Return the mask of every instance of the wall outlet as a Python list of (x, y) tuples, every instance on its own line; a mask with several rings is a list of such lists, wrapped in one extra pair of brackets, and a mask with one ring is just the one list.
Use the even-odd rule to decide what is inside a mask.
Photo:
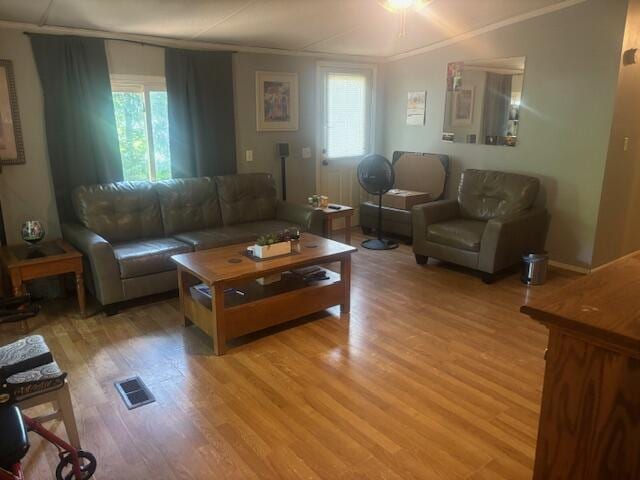
[(245, 158), (246, 162), (252, 162), (253, 160), (253, 151), (251, 150), (246, 150), (245, 153)]
[(624, 137), (623, 144), (623, 151), (627, 152), (629, 148), (629, 144), (630, 138), (628, 137)]
[(309, 147), (304, 147), (302, 150), (302, 158), (304, 159), (311, 158), (311, 148)]

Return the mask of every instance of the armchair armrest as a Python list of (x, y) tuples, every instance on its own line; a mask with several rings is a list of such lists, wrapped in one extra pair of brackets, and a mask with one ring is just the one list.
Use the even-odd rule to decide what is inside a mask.
[(297, 204), (283, 201), (279, 201), (277, 205), (276, 218), (280, 220), (285, 220), (300, 225), (304, 230), (317, 235), (323, 235), (323, 216), (321, 212), (308, 205)]
[(425, 240), (427, 227), (432, 224), (452, 219), (458, 216), (459, 212), (459, 206), (456, 199), (451, 199), (447, 200), (441, 200), (423, 204), (415, 205), (412, 209), (413, 239), (415, 241)]
[(493, 273), (518, 263), (522, 255), (530, 251), (542, 250), (544, 248), (549, 220), (549, 216), (545, 208), (532, 208), (525, 212), (514, 216), (497, 217), (488, 221), (481, 241), (479, 264), (479, 269), (489, 273)]
[(102, 237), (78, 223), (62, 223), (61, 228), (63, 237), (84, 255), (90, 266), (93, 289), (98, 300), (104, 305), (114, 303), (123, 300), (122, 286), (119, 267), (111, 244)]

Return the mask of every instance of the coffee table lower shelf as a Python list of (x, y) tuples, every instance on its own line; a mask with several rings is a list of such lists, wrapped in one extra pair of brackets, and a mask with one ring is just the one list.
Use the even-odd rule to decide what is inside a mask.
[(344, 282), (340, 274), (327, 270), (328, 279), (307, 283), (291, 274), (284, 273), (281, 282), (261, 287), (254, 278), (233, 286), (239, 290), (243, 291), (246, 295), (224, 292), (229, 285), (208, 285), (212, 293), (211, 299), (201, 294), (195, 296), (191, 288), (203, 281), (186, 271), (179, 270), (179, 285), (181, 305), (185, 320), (185, 325), (195, 324), (212, 338), (214, 353), (221, 356), (226, 350), (226, 340), (238, 337), (324, 310), (335, 305), (341, 305), (341, 313), (348, 313), (350, 290), (349, 280), (350, 272), (344, 272), (348, 281)]

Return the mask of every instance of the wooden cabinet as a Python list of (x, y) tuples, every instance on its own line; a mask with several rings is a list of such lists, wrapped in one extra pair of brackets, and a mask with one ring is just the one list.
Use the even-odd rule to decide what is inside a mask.
[(532, 304), (523, 306), (520, 310), (549, 328), (549, 340), (533, 480), (570, 479), (640, 479), (640, 252), (613, 263)]

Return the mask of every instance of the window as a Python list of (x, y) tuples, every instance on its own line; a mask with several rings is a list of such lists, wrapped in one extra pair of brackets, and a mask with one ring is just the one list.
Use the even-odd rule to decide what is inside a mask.
[(359, 73), (328, 73), (326, 77), (327, 127), (327, 154), (329, 158), (352, 157), (360, 156), (366, 153), (368, 140), (367, 136), (368, 116), (368, 96), (367, 76)]
[(171, 178), (168, 120), (167, 99), (166, 87), (163, 78), (123, 76), (112, 75), (113, 101), (124, 176), (124, 180), (162, 180)]

